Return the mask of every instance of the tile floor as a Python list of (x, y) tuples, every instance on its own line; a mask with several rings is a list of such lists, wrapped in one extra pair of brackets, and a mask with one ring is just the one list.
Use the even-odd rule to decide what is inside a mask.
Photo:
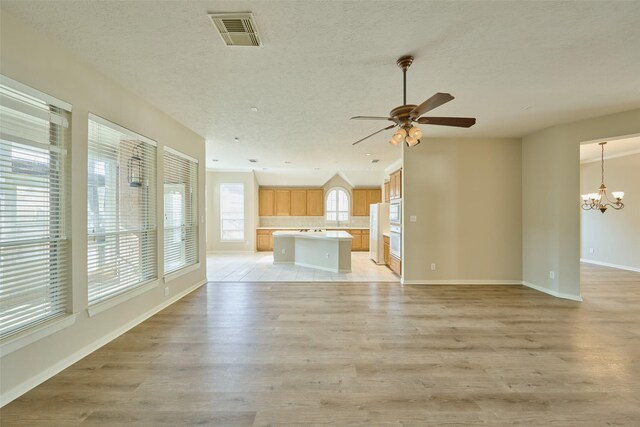
[(399, 278), (387, 267), (374, 264), (369, 258), (368, 252), (352, 252), (352, 273), (335, 273), (292, 265), (274, 265), (272, 252), (257, 252), (259, 253), (235, 254), (222, 254), (216, 253), (207, 255), (207, 277), (209, 281), (216, 282), (224, 281), (289, 282), (325, 282), (329, 281), (350, 282), (399, 282)]

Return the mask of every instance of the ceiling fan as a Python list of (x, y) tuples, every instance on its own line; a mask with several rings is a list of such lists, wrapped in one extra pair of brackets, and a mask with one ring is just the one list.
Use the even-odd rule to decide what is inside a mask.
[(403, 56), (397, 60), (397, 65), (403, 70), (403, 101), (404, 105), (392, 109), (390, 113), (390, 117), (368, 116), (355, 116), (350, 118), (357, 120), (385, 120), (392, 121), (394, 124), (377, 131), (353, 143), (355, 145), (381, 132), (391, 129), (395, 127), (399, 127), (398, 131), (394, 134), (389, 142), (393, 145), (397, 145), (404, 140), (410, 148), (420, 143), (420, 139), (422, 132), (418, 127), (413, 125), (414, 122), (419, 124), (461, 127), (467, 128), (473, 126), (476, 122), (476, 118), (446, 117), (420, 117), (424, 114), (454, 99), (453, 95), (446, 93), (437, 93), (419, 105), (407, 104), (406, 97), (406, 73), (414, 58), (411, 56)]

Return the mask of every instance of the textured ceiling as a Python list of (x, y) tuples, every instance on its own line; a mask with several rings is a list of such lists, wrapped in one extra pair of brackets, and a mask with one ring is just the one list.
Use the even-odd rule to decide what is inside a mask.
[[(352, 115), (384, 115), (401, 103), (402, 78), (394, 60), (407, 53), (416, 57), (408, 75), (408, 103), (419, 103), (437, 91), (452, 93), (457, 99), (436, 110), (433, 115), (477, 116), (478, 124), (469, 130), (423, 125), (426, 136), (475, 137), (517, 137), (551, 125), (640, 107), (640, 24), (640, 1), (569, 2), (287, 1), (129, 1), (39, 2), (2, 0), (2, 8), (37, 29), (206, 138), (208, 168), (319, 170), (325, 175), (340, 170), (381, 170), (400, 157), (399, 148), (388, 145), (389, 130), (353, 148), (350, 143), (385, 126), (385, 122), (348, 121)], [(207, 12), (253, 11), (264, 46), (257, 48), (227, 48), (208, 20)], [(369, 163), (372, 158), (382, 159), (376, 165)]]

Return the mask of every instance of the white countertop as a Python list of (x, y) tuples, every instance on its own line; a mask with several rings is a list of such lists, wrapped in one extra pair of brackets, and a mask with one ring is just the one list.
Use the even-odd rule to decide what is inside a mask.
[(299, 226), (297, 227), (256, 227), (257, 230), (263, 229), (266, 230), (296, 230), (307, 229), (311, 230), (316, 229), (320, 229), (327, 230), (325, 229), (338, 230), (345, 230), (356, 229), (369, 230), (369, 227), (357, 227), (351, 226), (347, 227), (325, 226), (320, 227), (316, 226)]
[(304, 238), (313, 239), (336, 240), (351, 240), (354, 238), (348, 232), (344, 231), (307, 232), (302, 232), (293, 230), (291, 231), (277, 231), (273, 233), (274, 238), (277, 237), (287, 237)]

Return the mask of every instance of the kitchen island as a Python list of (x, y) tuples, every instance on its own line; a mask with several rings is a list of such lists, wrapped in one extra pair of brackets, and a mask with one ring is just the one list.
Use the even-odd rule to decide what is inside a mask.
[(343, 273), (351, 272), (351, 242), (353, 238), (347, 231), (275, 231), (273, 235), (274, 246), (273, 250), (274, 258), (274, 264), (293, 264), (327, 271)]

